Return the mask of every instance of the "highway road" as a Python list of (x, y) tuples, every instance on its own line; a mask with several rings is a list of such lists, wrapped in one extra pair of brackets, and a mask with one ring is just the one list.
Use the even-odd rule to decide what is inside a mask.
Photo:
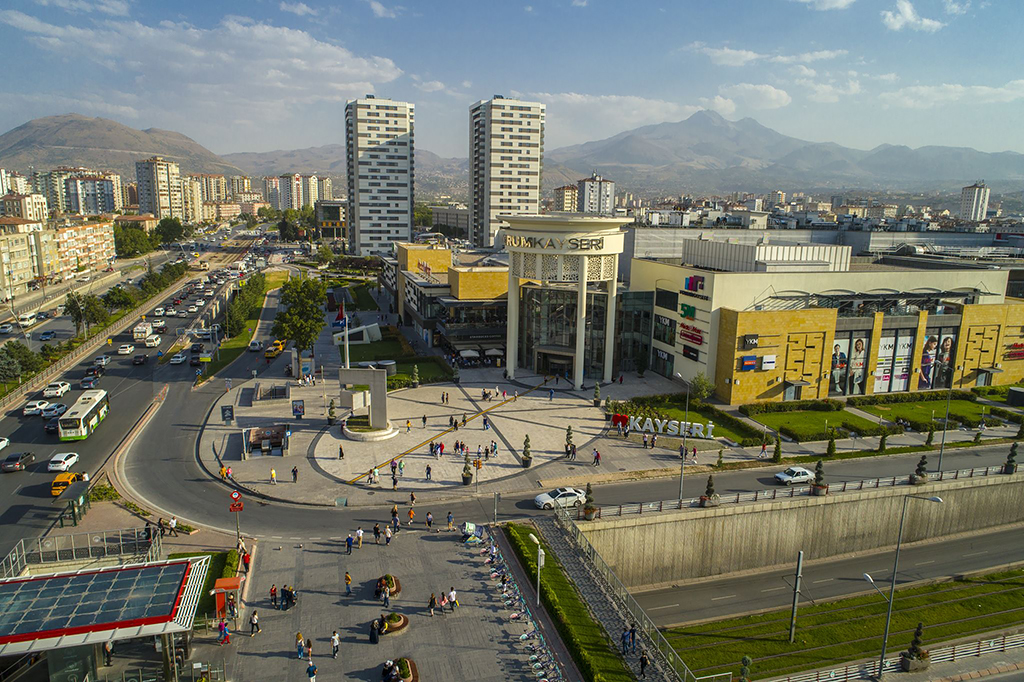
[[(93, 357), (106, 352), (113, 358), (98, 386), (110, 394), (111, 411), (101, 426), (85, 441), (62, 443), (56, 435), (45, 434), (45, 420), (38, 416), (22, 416), (23, 403), (19, 403), (0, 419), (0, 433), (12, 441), (0, 454), (0, 458), (14, 452), (27, 451), (35, 453), (36, 461), (25, 471), (0, 474), (0, 554), (6, 554), (20, 538), (37, 536), (50, 527), (63, 504), (50, 495), (50, 486), (55, 474), (46, 471), (47, 462), (54, 453), (77, 452), (82, 458), (75, 470), (95, 473), (124, 438), (165, 384), (187, 395), (196, 369), (187, 365), (158, 365), (155, 353), (168, 350), (174, 338), (173, 331), (163, 336), (161, 347), (147, 349), (137, 346), (136, 353), (146, 352), (152, 357), (146, 365), (131, 365), (132, 356), (113, 355), (119, 343), (132, 343), (130, 327), (114, 339), (113, 348), (98, 350), (76, 367), (72, 368), (59, 378), (70, 383), (74, 389), (55, 402), (71, 405), (81, 395), (80, 382)], [(43, 329), (70, 323), (64, 316), (39, 326)], [(185, 326), (198, 315), (178, 319), (178, 326)], [(243, 249), (233, 247), (228, 255), (237, 257)], [(164, 299), (153, 299), (151, 306), (163, 305)], [(195, 272), (190, 278), (197, 279), (207, 274)], [(30, 399), (42, 399), (41, 392)]]

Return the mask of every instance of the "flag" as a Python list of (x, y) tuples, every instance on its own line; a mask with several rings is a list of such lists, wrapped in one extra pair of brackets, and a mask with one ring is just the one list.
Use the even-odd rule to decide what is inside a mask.
[(347, 319), (344, 312), (344, 306), (343, 304), (339, 306), (339, 310), (337, 316), (335, 320), (332, 324), (332, 328), (343, 330), (346, 328), (347, 323)]

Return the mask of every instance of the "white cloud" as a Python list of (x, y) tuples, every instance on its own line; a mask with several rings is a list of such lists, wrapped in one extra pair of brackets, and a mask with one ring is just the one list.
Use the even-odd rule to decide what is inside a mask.
[(840, 97), (857, 94), (862, 91), (859, 81), (851, 78), (845, 86), (840, 86), (829, 83), (818, 83), (805, 79), (799, 79), (796, 83), (806, 89), (808, 93), (808, 98), (815, 102), (824, 103), (834, 103), (839, 101)]
[(21, 114), (26, 111), (38, 111), (48, 113), (73, 111), (77, 113), (90, 114), (106, 117), (115, 117), (132, 120), (140, 118), (140, 111), (136, 108), (137, 98), (131, 94), (107, 90), (101, 95), (87, 93), (80, 96), (72, 97), (60, 94), (12, 93), (0, 100), (0, 110), (11, 109)]
[(761, 60), (777, 63), (789, 64), (806, 63), (835, 59), (848, 54), (847, 50), (822, 50), (789, 55), (771, 55), (745, 49), (736, 49), (728, 47), (710, 47), (700, 42), (693, 42), (685, 48), (708, 56), (712, 62), (717, 65), (739, 67)]
[(736, 112), (736, 103), (731, 99), (718, 95), (712, 98), (700, 98), (699, 101), (703, 107), (713, 110), (724, 116), (730, 116)]
[(872, 77), (879, 81), (893, 83), (899, 80), (899, 75), (893, 72), (882, 74)]
[(803, 78), (814, 78), (818, 73), (813, 69), (801, 64), (791, 67), (790, 72), (794, 75)]
[(930, 32), (936, 32), (946, 25), (937, 20), (920, 17), (910, 0), (896, 0), (895, 11), (886, 10), (881, 12), (882, 22), (889, 30), (898, 31), (907, 28), (917, 31)]
[(282, 11), (291, 13), (300, 16), (318, 16), (318, 11), (301, 2), (290, 3), (282, 1), (279, 5), (279, 9)]
[(417, 83), (415, 87), (424, 92), (434, 92), (447, 90), (445, 84), (440, 81), (434, 80), (418, 83)]
[(375, 17), (380, 18), (395, 18), (399, 15), (397, 14), (404, 8), (397, 6), (390, 8), (384, 5), (377, 0), (367, 0), (368, 3)]
[(472, 87), (472, 82), (469, 80), (464, 80), (461, 82), (461, 86), (466, 89), (468, 89)]
[(684, 119), (698, 111), (701, 107), (662, 100), (628, 95), (594, 95), (571, 92), (558, 93), (533, 92), (529, 93), (514, 93), (515, 96), (543, 102), (547, 105), (545, 143), (547, 149), (594, 140), (603, 139), (622, 131), (645, 125)]
[(821, 51), (808, 52), (792, 55), (783, 55), (772, 57), (769, 60), (776, 63), (809, 63), (826, 60), (831, 60), (847, 54), (847, 50), (819, 50)]
[(528, 13), (533, 13), (534, 9), (532, 5), (528, 5), (524, 7), (524, 11)]
[(927, 109), (937, 106), (965, 101), (973, 105), (1010, 103), (1024, 100), (1024, 79), (1009, 82), (1002, 86), (996, 86), (949, 84), (908, 86), (895, 91), (881, 94), (878, 99), (888, 106), (916, 109)]
[(53, 6), (71, 12), (81, 12), (90, 13), (94, 11), (114, 16), (128, 16), (130, 5), (129, 0), (34, 0), (37, 5), (44, 6)]
[(776, 109), (787, 105), (793, 100), (787, 92), (767, 84), (759, 84), (741, 83), (729, 86), (724, 86), (719, 89), (720, 94), (733, 100), (737, 100), (753, 109)]
[(572, 0), (571, 4), (575, 7), (586, 7), (588, 4), (589, 0)]
[(944, 0), (945, 12), (951, 15), (961, 15), (966, 13), (969, 9), (971, 5), (970, 0), (963, 0), (959, 1), (955, 0)]
[(819, 11), (845, 9), (851, 6), (856, 0), (795, 0), (798, 2), (809, 5), (814, 9)]
[(92, 62), (113, 73), (133, 78), (132, 89), (139, 99), (133, 105), (141, 118), (194, 134), (205, 133), (207, 138), (225, 144), (224, 121), (252, 121), (252, 129), (230, 126), (236, 144), (243, 145), (256, 131), (301, 127), (306, 115), (291, 107), (280, 106), (282, 102), (300, 101), (309, 106), (324, 103), (340, 108), (346, 100), (374, 91), (378, 85), (393, 81), (403, 73), (390, 58), (357, 55), (344, 47), (315, 38), (308, 32), (230, 16), (208, 29), (170, 21), (151, 26), (132, 20), (109, 20), (86, 27), (50, 24), (18, 11), (0, 9), (0, 22), (24, 32), (27, 40), (48, 51), (84, 65), (77, 70), (79, 88), (52, 90), (73, 98), (95, 91), (110, 77), (88, 64)]

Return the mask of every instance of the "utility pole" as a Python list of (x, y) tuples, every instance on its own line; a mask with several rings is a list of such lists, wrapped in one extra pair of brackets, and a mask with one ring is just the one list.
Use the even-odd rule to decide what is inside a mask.
[(803, 554), (802, 549), (798, 554), (798, 556), (793, 595), (793, 599), (789, 631), (789, 642), (793, 643), (795, 639), (796, 619), (802, 574)]
[(500, 500), (500, 493), (494, 491), (493, 496), (493, 523), (496, 524), (497, 522), (497, 507)]

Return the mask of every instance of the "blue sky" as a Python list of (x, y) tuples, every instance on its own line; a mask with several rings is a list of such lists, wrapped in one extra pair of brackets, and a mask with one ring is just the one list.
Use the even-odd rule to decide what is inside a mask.
[(0, 80), (0, 131), (36, 117), (69, 112), (112, 118), (137, 128), (157, 127), (181, 131), (218, 153), (294, 148), (342, 142), (344, 101), (368, 93), (415, 102), (417, 146), (447, 156), (467, 156), (469, 104), (498, 93), (547, 103), (546, 148), (600, 139), (640, 125), (684, 118), (700, 108), (713, 108), (732, 120), (749, 116), (788, 135), (862, 148), (890, 144), (971, 146), (986, 151), (1024, 151), (1024, 62), (1017, 47), (1024, 11), (1022, 0), (526, 0), (374, 0), (290, 1), (6, 0), (0, 10), (0, 38), (6, 62)]

